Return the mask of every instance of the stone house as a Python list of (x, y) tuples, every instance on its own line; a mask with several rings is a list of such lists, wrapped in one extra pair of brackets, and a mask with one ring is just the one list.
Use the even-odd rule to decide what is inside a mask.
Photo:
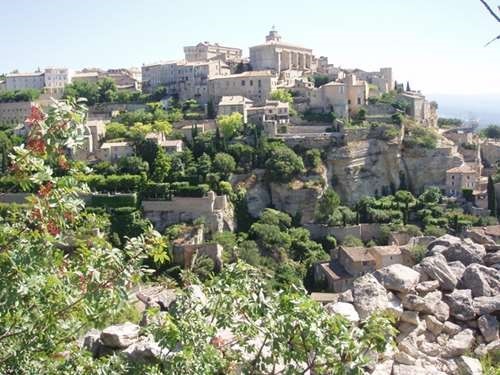
[(337, 261), (343, 266), (347, 273), (354, 277), (358, 277), (370, 272), (376, 271), (376, 261), (375, 259), (369, 250), (369, 248), (359, 247), (348, 247), (340, 246), (338, 252), (338, 256)]
[(378, 269), (394, 264), (403, 264), (403, 256), (399, 246), (393, 245), (387, 246), (375, 246), (368, 248), (369, 252), (375, 260), (375, 268)]
[(23, 124), (24, 122), (29, 116), (31, 112), (31, 107), (36, 104), (33, 102), (6, 102), (4, 103), (0, 103), (0, 123), (15, 125)]
[(450, 169), (446, 171), (446, 189), (448, 194), (452, 196), (458, 197), (462, 196), (462, 191), (465, 189), (475, 190), (477, 186), (478, 180), (480, 173), (477, 168), (467, 163), (465, 163), (460, 166)]
[(168, 153), (182, 152), (184, 144), (182, 140), (171, 140), (167, 139), (167, 138), (163, 132), (154, 132), (146, 134), (145, 139), (153, 142), (163, 149)]
[(222, 46), (217, 43), (211, 43), (204, 41), (206, 42), (201, 42), (194, 46), (185, 46), (184, 49), (185, 60), (189, 62), (196, 61), (206, 61), (215, 59), (224, 61), (225, 62), (240, 62), (242, 59), (242, 50), (238, 48)]
[(402, 93), (397, 96), (408, 104), (407, 115), (424, 126), (436, 128), (438, 119), (437, 108), (434, 104), (426, 100), (425, 96), (419, 92), (411, 91), (407, 91)]
[(219, 103), (222, 97), (227, 96), (242, 96), (247, 98), (259, 105), (263, 105), (273, 91), (277, 89), (278, 78), (275, 74), (268, 70), (262, 71), (250, 71), (239, 74), (216, 76), (208, 79), (208, 91), (210, 100), (214, 103)]
[(103, 143), (96, 153), (97, 159), (111, 162), (115, 162), (124, 157), (130, 156), (135, 154), (135, 150), (131, 142), (121, 141), (123, 142), (107, 142)]
[(236, 112), (242, 114), (244, 123), (247, 123), (247, 108), (253, 105), (253, 101), (240, 95), (235, 96), (223, 96), (220, 101), (218, 105), (218, 110), (217, 112), (219, 116), (229, 115)]

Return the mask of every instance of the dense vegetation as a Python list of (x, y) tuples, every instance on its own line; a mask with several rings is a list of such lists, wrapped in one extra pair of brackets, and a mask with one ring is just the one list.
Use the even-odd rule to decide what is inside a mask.
[(5, 91), (0, 93), (0, 103), (15, 102), (26, 102), (33, 101), (39, 98), (41, 91), (34, 89), (23, 89), (25, 90)]

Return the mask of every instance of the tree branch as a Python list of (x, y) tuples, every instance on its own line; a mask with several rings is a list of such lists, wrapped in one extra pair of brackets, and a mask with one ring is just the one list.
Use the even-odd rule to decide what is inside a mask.
[(500, 22), (500, 16), (496, 14), (493, 10), (485, 0), (480, 0), (480, 1), (486, 8), (489, 12), (497, 21), (498, 22)]
[(485, 48), (486, 47), (495, 41), (500, 39), (500, 35), (498, 35), (498, 36), (494, 38), (487, 43), (485, 44)]

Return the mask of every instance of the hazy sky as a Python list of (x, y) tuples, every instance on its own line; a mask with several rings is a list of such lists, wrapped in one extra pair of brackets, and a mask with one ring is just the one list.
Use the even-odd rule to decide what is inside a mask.
[[(249, 1), (219, 0), (0, 0), (0, 73), (14, 70), (31, 71), (38, 67), (57, 66), (79, 69), (85, 67), (130, 67), (165, 59), (183, 58), (182, 47), (205, 40), (242, 48), (247, 56), (249, 46), (261, 43), (274, 23), (284, 40), (312, 48), (316, 56), (327, 55), (331, 63), (345, 67), (357, 67), (369, 70), (392, 65), (397, 81), (410, 81), (412, 88), (422, 90), (426, 93), (500, 93), (500, 40), (484, 49), (486, 42), (500, 33), (500, 25), (487, 12), (478, 0), (256, 0)], [(498, 0), (490, 0), (491, 5), (497, 6)]]

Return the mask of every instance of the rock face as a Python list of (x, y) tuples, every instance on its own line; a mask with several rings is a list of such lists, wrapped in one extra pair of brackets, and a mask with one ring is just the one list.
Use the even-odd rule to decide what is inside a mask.
[(368, 317), (372, 313), (377, 310), (383, 310), (387, 307), (389, 300), (385, 289), (372, 274), (368, 274), (363, 276), (355, 281), (352, 289), (353, 293), (354, 305), (359, 315), (362, 320)]
[(483, 336), (484, 340), (488, 343), (499, 339), (498, 326), (498, 322), (496, 317), (488, 314), (481, 316), (478, 320), (478, 327)]
[(466, 239), (465, 241), (459, 244), (455, 244), (449, 247), (444, 251), (442, 253), (449, 262), (455, 261), (459, 261), (466, 266), (475, 263), (482, 263), (483, 259), (486, 254), (486, 251), (483, 245), (479, 244), (474, 244), (470, 239)]
[(456, 286), (458, 281), (455, 275), (448, 265), (444, 256), (439, 254), (422, 259), (424, 260), (419, 264), (424, 271), (432, 280), (436, 280), (440, 283), (440, 288), (446, 291), (452, 291)]
[(126, 348), (132, 344), (137, 341), (140, 329), (138, 325), (127, 322), (123, 324), (109, 326), (101, 332), (100, 338), (103, 344), (104, 345), (111, 348), (123, 349)]
[(419, 281), (420, 275), (419, 273), (410, 268), (400, 264), (394, 264), (387, 267), (382, 268), (375, 273), (375, 276), (377, 279), (386, 289), (399, 292), (407, 293), (414, 290)]
[(492, 296), (500, 294), (500, 279), (498, 270), (477, 264), (470, 264), (465, 270), (462, 276), (461, 283), (462, 287), (472, 290), (473, 297), (488, 296)]

